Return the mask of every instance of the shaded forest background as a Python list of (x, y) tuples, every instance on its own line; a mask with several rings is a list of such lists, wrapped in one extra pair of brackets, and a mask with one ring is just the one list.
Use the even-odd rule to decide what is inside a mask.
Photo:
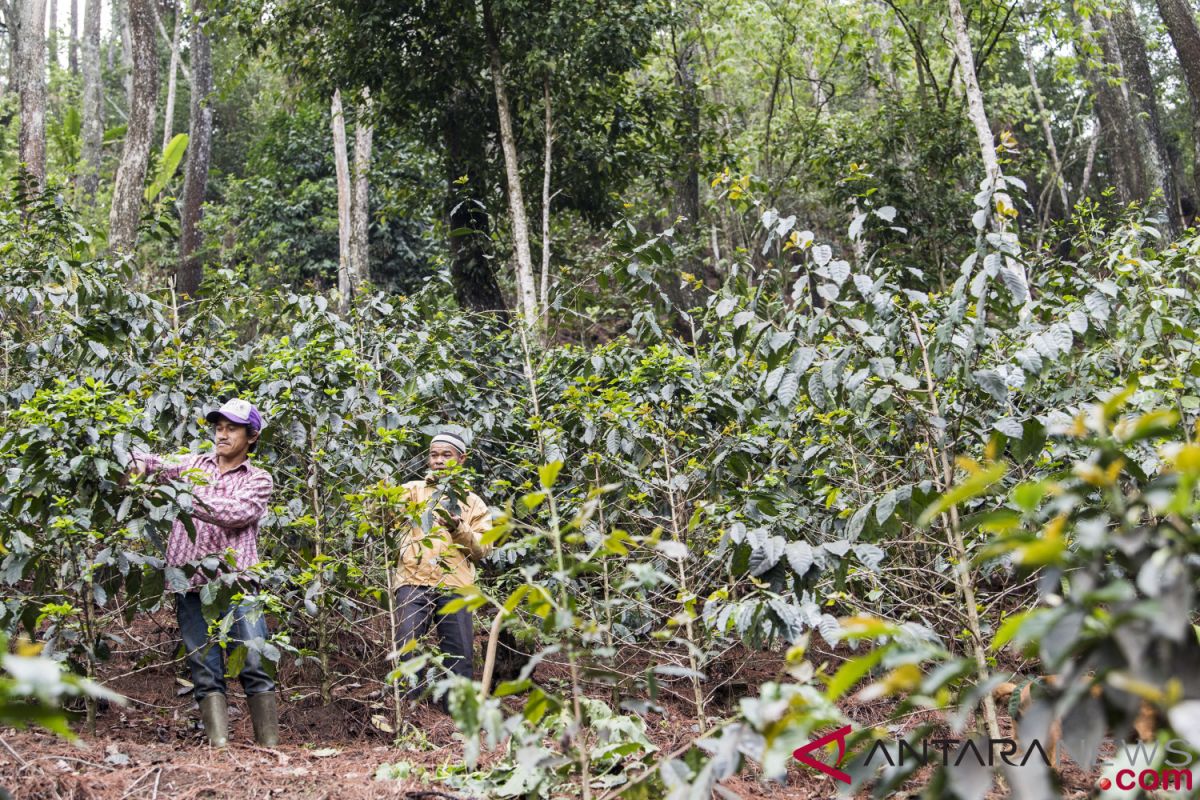
[[(418, 474), (427, 434), (445, 422), (466, 425), (474, 443), (470, 479), (500, 514), (484, 579), (463, 597), (508, 662), (492, 685), (445, 681), (463, 762), (419, 777), (483, 795), (708, 796), (739, 774), (797, 781), (790, 753), (818, 732), (859, 717), (849, 760), (856, 790), (984, 797), (991, 787), (1040, 800), (1072, 780), (1092, 791), (1099, 727), (1120, 738), (1148, 703), (1162, 731), (1200, 748), (1200, 678), (1196, 678), (1198, 320), (1200, 28), (1190, 0), (1031, 3), (964, 0), (409, 3), (200, 0), (0, 0), (5, 46), (0, 81), (0, 348), (0, 582), (6, 587), (0, 618), (19, 658), (32, 646), (76, 676), (116, 685), (174, 657), (170, 638), (130, 647), (126, 627), (188, 578), (162, 566), (161, 535), (191, 501), (185, 486), (123, 485), (130, 451), (204, 448), (203, 406), (235, 393), (256, 400), (269, 422), (258, 457), (277, 478), (257, 574), (275, 635), (254, 646), (279, 668), (287, 707), (358, 718), (366, 735), (429, 750), (402, 707), (398, 687), (427, 661), (394, 662), (387, 570), (412, 518), (395, 487)], [(876, 771), (862, 763), (873, 737), (1004, 731), (992, 689), (1005, 678), (1058, 673), (1033, 719), (1061, 721), (1079, 774)], [(100, 699), (56, 671), (5, 683), (7, 720), (57, 724), (52, 699), (80, 691), (81, 731), (104, 723)], [(241, 587), (217, 580), (203, 599), (214, 608)], [(666, 745), (656, 734), (673, 725), (689, 734)], [(412, 764), (383, 776), (415, 780)]]

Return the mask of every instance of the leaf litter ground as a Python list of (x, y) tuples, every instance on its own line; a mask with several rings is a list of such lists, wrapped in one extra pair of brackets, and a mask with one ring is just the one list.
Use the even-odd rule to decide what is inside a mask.
[[(66, 800), (156, 800), (160, 798), (303, 798), (444, 800), (471, 796), (430, 779), (439, 766), (461, 764), (462, 744), (449, 717), (433, 706), (421, 705), (410, 710), (411, 746), (394, 746), (391, 735), (370, 722), (379, 699), (368, 686), (353, 683), (337, 688), (329, 705), (299, 685), (299, 674), (285, 675), (280, 707), (281, 744), (272, 750), (253, 745), (252, 726), (235, 680), (230, 687), (230, 747), (220, 752), (205, 745), (195, 705), (189, 694), (181, 694), (178, 665), (171, 658), (174, 642), (168, 614), (139, 619), (127, 636), (140, 647), (116, 656), (107, 666), (106, 683), (131, 701), (125, 706), (109, 706), (98, 715), (95, 734), (82, 733), (74, 743), (43, 731), (0, 729), (0, 784), (16, 798), (52, 798)], [(736, 646), (709, 670), (712, 681), (726, 686), (710, 693), (717, 710), (782, 674), (779, 654), (752, 653)], [(835, 781), (798, 765), (790, 769), (785, 784), (760, 781), (753, 767), (721, 784), (724, 796), (776, 800), (823, 800), (838, 795)], [(665, 714), (648, 714), (647, 735), (665, 753), (684, 747), (695, 734), (694, 708), (668, 689), (659, 700)], [(849, 699), (842, 708), (858, 726), (884, 723), (891, 705), (886, 701), (859, 703)], [(1097, 778), (1067, 763), (1063, 771), (1064, 797), (1087, 797)], [(412, 777), (402, 780), (375, 780), (379, 767), (403, 761), (412, 765)], [(537, 679), (554, 682), (561, 665), (540, 665)], [(929, 774), (928, 768), (917, 774), (900, 797), (919, 790)], [(839, 648), (824, 655), (833, 668), (850, 653)], [(485, 752), (481, 764), (484, 768), (499, 755)], [(596, 698), (608, 700), (608, 688), (597, 687)], [(988, 800), (998, 800), (1006, 794), (994, 787)]]

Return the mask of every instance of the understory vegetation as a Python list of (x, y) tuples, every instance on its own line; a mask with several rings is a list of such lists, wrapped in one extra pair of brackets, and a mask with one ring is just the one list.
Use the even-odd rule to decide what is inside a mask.
[[(128, 634), (134, 621), (162, 613), (193, 572), (164, 565), (170, 524), (193, 509), (187, 483), (128, 478), (132, 454), (199, 452), (212, 447), (203, 411), (226, 397), (252, 398), (268, 422), (253, 458), (275, 477), (251, 588), (227, 574), (203, 586), (208, 611), (241, 596), (268, 614), (271, 638), (228, 648), (230, 676), (254, 647), (280, 676), (283, 703), (325, 709), (352, 701), (367, 735), (417, 752), (428, 743), (401, 695), (434, 656), (398, 659), (390, 570), (419, 516), (399, 487), (423, 474), (430, 434), (460, 424), (472, 440), (469, 462), (446, 479), (475, 489), (494, 510), (493, 551), (456, 604), (475, 611), (480, 666), (499, 645), (495, 674), (437, 682), (461, 741), (461, 759), (430, 773), (389, 756), (375, 778), (431, 782), (479, 797), (728, 797), (727, 779), (795, 780), (794, 751), (829, 730), (853, 724), (843, 766), (863, 796), (1050, 797), (1064, 789), (1053, 769), (877, 767), (874, 743), (1008, 736), (1014, 710), (992, 696), (998, 684), (1050, 675), (1021, 716), (1017, 738), (1045, 736), (1056, 723), (1068, 757), (1090, 775), (1107, 737), (1123, 739), (1147, 708), (1159, 739), (1200, 750), (1197, 597), (1200, 562), (1200, 248), (1186, 175), (1195, 173), (1186, 60), (1172, 61), (1169, 4), (872, 3), (539, 5), (485, 0), (462, 26), (453, 3), (384, 12), (369, 2), (168, 4), (188, 34), (189, 83), (218, 79), (191, 107), (187, 136), (160, 122), (124, 234), (116, 197), (136, 125), (131, 64), (108, 62), (101, 83), (127, 119), (90, 163), (78, 111), (83, 78), (55, 59), (48, 64), (51, 110), (38, 176), (11, 93), (0, 97), (21, 150), (0, 165), (0, 412), (0, 723), (89, 734), (120, 699), (103, 687), (118, 659), (167, 683), (172, 669)], [(1152, 129), (1132, 139), (1113, 109), (1149, 124), (1128, 39), (1130, 19), (1160, 90)], [(150, 39), (163, 64), (180, 48), (179, 27)], [(878, 704), (870, 725), (848, 713), (849, 701)]]

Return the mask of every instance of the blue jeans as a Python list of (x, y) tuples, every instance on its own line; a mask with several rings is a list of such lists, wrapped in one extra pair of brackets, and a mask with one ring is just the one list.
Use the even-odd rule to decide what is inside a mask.
[[(194, 688), (194, 699), (198, 702), (209, 694), (226, 692), (225, 669), (225, 653), (218, 643), (210, 643), (208, 624), (204, 617), (199, 592), (175, 594), (177, 619)], [(226, 610), (222, 616), (235, 615), (230, 630), (230, 651), (239, 644), (255, 642), (261, 647), (268, 635), (265, 617), (260, 610), (243, 603)], [(274, 691), (275, 683), (263, 668), (261, 654), (253, 647), (248, 647), (245, 663), (238, 677), (247, 696)]]

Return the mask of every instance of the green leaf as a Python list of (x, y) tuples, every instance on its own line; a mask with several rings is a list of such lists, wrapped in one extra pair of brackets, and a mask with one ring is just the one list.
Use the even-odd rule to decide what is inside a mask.
[(144, 193), (145, 200), (150, 203), (165, 189), (177, 171), (188, 143), (188, 134), (180, 133), (173, 138), (164, 149), (160, 160), (158, 172)]
[(1114, 435), (1117, 440), (1126, 443), (1130, 443), (1169, 433), (1179, 421), (1179, 414), (1173, 410), (1155, 410), (1140, 416), (1132, 420), (1122, 420), (1114, 429)]
[(893, 646), (889, 643), (865, 654), (847, 661), (842, 665), (828, 683), (826, 690), (826, 696), (831, 702), (835, 702), (848, 690), (880, 662), (885, 653)]
[(188, 591), (190, 587), (189, 582), (183, 570), (172, 566), (165, 567), (165, 579), (166, 587), (169, 591), (177, 593), (184, 593)]
[(239, 676), (245, 664), (246, 658), (248, 654), (248, 650), (246, 645), (240, 643), (228, 657), (226, 665), (225, 677), (230, 678)]
[(491, 695), (498, 698), (520, 693), (528, 690), (533, 686), (532, 681), (528, 679), (522, 680), (506, 681), (499, 684)]
[(530, 588), (528, 584), (523, 584), (513, 591), (505, 601), (503, 605), (504, 610), (511, 614), (517, 607)]
[(776, 396), (781, 405), (787, 407), (791, 405), (797, 395), (799, 386), (799, 375), (794, 372), (788, 372), (782, 379), (779, 385)]
[(760, 577), (776, 565), (784, 554), (786, 546), (786, 540), (779, 536), (771, 536), (765, 538), (760, 545), (755, 547), (751, 553), (749, 566), (751, 574), (755, 577)]
[(534, 492), (522, 496), (521, 501), (527, 510), (533, 510), (546, 500), (547, 496), (547, 492)]
[(1048, 484), (1044, 481), (1022, 483), (1013, 489), (1012, 496), (1014, 501), (1023, 511), (1030, 513), (1035, 509), (1045, 496), (1049, 488)]
[(548, 489), (552, 488), (563, 465), (562, 460), (557, 460), (544, 465), (540, 466), (538, 472), (541, 485), (544, 489)]
[(953, 507), (982, 494), (1006, 474), (1007, 466), (1004, 462), (996, 462), (980, 470), (942, 495), (924, 511), (918, 521), (919, 525), (926, 526), (936, 517)]
[(990, 646), (993, 651), (998, 651), (1008, 644), (1020, 630), (1027, 619), (1041, 612), (1036, 609), (1013, 614), (1005, 620), (995, 636)]

